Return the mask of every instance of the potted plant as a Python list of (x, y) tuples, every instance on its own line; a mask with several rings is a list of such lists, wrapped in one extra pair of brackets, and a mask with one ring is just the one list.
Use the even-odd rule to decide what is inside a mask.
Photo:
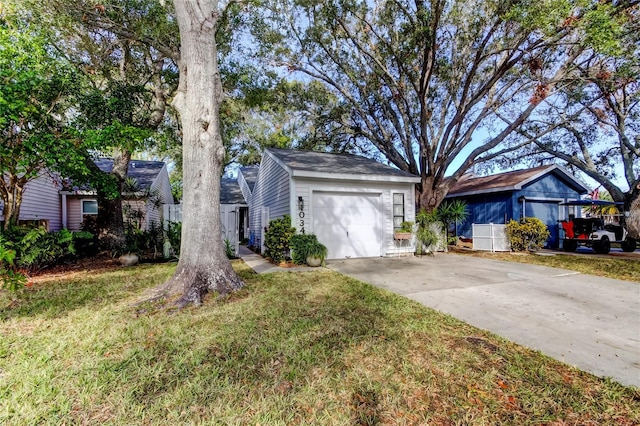
[(309, 266), (316, 267), (322, 265), (328, 253), (327, 247), (322, 244), (316, 240), (317, 241), (310, 241), (306, 244), (305, 249), (307, 257), (306, 258), (306, 262)]
[(399, 240), (408, 240), (412, 238), (413, 224), (413, 222), (407, 221), (403, 221), (400, 226), (398, 230), (394, 232), (394, 239)]
[(291, 256), (294, 263), (299, 265), (305, 263), (310, 266), (320, 266), (324, 261), (328, 252), (327, 248), (317, 240), (316, 234), (295, 234), (290, 239)]

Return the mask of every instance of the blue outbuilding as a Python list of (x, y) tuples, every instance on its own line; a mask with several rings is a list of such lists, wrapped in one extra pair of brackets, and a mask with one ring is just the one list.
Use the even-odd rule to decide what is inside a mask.
[(545, 246), (552, 248), (559, 248), (559, 232), (558, 221), (572, 215), (580, 217), (579, 207), (559, 205), (560, 203), (579, 199), (588, 192), (588, 188), (565, 169), (557, 165), (547, 165), (529, 169), (508, 172), (487, 176), (477, 176), (470, 174), (463, 176), (448, 193), (447, 200), (459, 199), (466, 202), (468, 215), (464, 223), (457, 225), (457, 235), (472, 238), (472, 224), (506, 224), (510, 219), (518, 220), (524, 217), (536, 217), (546, 224), (551, 234)]

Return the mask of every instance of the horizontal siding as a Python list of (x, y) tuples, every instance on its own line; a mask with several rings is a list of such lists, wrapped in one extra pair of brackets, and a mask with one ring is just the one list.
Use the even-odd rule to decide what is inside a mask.
[(62, 229), (61, 214), (61, 197), (59, 193), (60, 185), (55, 179), (48, 175), (43, 175), (26, 184), (20, 214), (20, 220), (48, 220), (50, 231), (56, 231)]
[(158, 174), (151, 186), (151, 191), (156, 191), (160, 199), (160, 207), (151, 202), (147, 202), (146, 207), (145, 205), (146, 213), (145, 220), (143, 229), (149, 229), (151, 223), (155, 223), (159, 228), (163, 222), (162, 211), (163, 213), (162, 204), (174, 204), (174, 200), (172, 195), (167, 166), (165, 165)]
[(237, 181), (246, 203), (250, 205), (251, 201), (252, 194), (248, 184), (245, 179), (244, 176), (240, 170), (239, 169), (238, 174)]
[(249, 215), (250, 219), (250, 234), (254, 235), (254, 238), (259, 238), (261, 229), (269, 223), (261, 224), (261, 212), (262, 207), (269, 207), (270, 211), (270, 220), (278, 218), (290, 213), (290, 180), (288, 172), (283, 168), (267, 154), (264, 153), (258, 175), (251, 198)]
[(160, 198), (162, 204), (173, 204), (175, 203), (172, 195), (167, 166), (165, 165), (158, 174), (156, 178), (150, 187), (151, 191), (157, 191)]
[[(393, 225), (393, 193), (404, 193), (405, 220), (415, 222), (415, 195), (414, 184), (404, 183), (354, 182), (343, 182), (330, 180), (295, 178), (294, 183), (294, 189), (295, 193), (293, 199), (303, 198), (304, 204), (304, 223), (305, 233), (314, 233), (313, 226), (313, 214), (312, 207), (314, 192), (345, 192), (357, 194), (364, 193), (381, 193), (381, 225), (383, 229), (381, 255), (390, 255), (414, 251), (414, 246), (399, 247), (393, 237), (394, 232)], [(292, 211), (293, 225), (299, 233), (301, 229), (300, 215), (296, 205)]]

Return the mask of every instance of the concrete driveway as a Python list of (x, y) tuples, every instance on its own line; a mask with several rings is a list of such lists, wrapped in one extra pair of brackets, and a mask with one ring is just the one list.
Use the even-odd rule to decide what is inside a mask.
[(439, 253), (434, 256), (417, 257), (353, 259), (327, 261), (328, 268), (394, 292), (528, 347), (538, 350), (556, 359), (602, 377), (610, 377), (625, 385), (640, 386), (640, 283), (602, 278), (565, 270), (511, 262), (498, 261), (454, 254)]

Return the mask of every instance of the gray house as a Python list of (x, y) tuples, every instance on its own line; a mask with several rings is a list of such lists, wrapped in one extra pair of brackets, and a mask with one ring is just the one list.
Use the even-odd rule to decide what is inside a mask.
[[(64, 184), (65, 180), (54, 173), (43, 172), (41, 176), (26, 185), (20, 213), (20, 222), (36, 222), (51, 231), (57, 231), (64, 228), (75, 231), (82, 229), (82, 223), (85, 217), (97, 214), (97, 199), (95, 190), (88, 188), (72, 187)], [(128, 176), (136, 180), (140, 188), (144, 193), (148, 190), (155, 192), (159, 197), (162, 204), (174, 204), (166, 163), (165, 162), (132, 160), (129, 165)], [(130, 208), (141, 212), (143, 219), (142, 228), (147, 229), (152, 222), (159, 226), (162, 222), (162, 208), (146, 197), (140, 197), (136, 199), (123, 202)], [(102, 158), (94, 161), (104, 172), (112, 169), (113, 160)], [(0, 215), (0, 220), (4, 220), (4, 216)]]
[[(403, 251), (413, 253), (413, 246), (399, 248), (394, 238), (394, 229), (399, 228), (401, 221), (415, 221), (415, 185), (420, 179), (416, 176), (366, 158), (354, 155), (279, 149), (267, 149), (263, 154), (260, 168), (250, 171), (257, 174), (249, 196), (249, 243), (262, 248), (265, 232), (270, 220), (289, 215), (298, 233), (315, 233), (320, 241), (327, 246), (329, 259), (385, 256)], [(241, 168), (238, 179), (241, 187), (253, 179)]]

